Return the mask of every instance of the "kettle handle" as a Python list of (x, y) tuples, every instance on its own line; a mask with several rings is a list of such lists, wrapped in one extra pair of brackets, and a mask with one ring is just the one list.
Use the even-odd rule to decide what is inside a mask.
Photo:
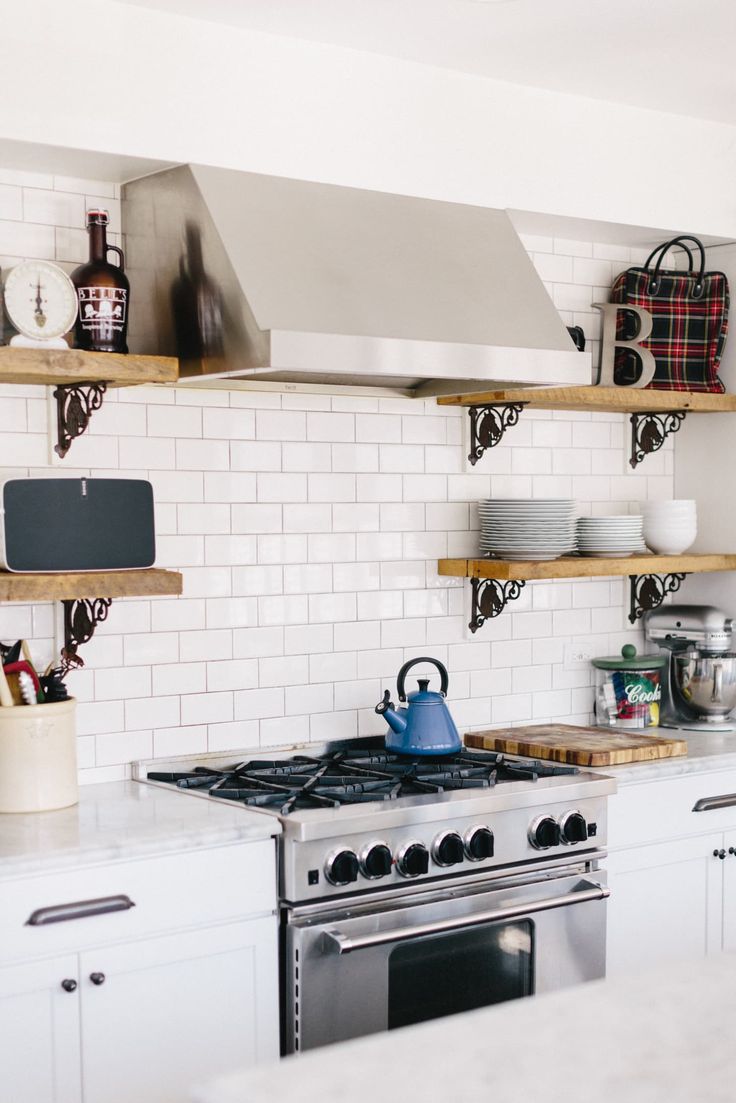
[(443, 696), (446, 696), (449, 683), (448, 673), (446, 667), (437, 659), (425, 656), (412, 659), (406, 662), (400, 669), (397, 679), (397, 689), (399, 700), (403, 702), (406, 700), (405, 687), (405, 677), (409, 670), (414, 666), (421, 663), (429, 663), (434, 665), (439, 671), (441, 678), (441, 684), (440, 691)]

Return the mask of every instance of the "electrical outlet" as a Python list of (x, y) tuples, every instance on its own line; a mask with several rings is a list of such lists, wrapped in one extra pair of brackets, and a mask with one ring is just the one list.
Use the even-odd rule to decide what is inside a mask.
[(571, 669), (580, 668), (586, 666), (593, 659), (593, 651), (590, 645), (585, 643), (571, 643), (565, 645), (564, 654), (564, 669)]

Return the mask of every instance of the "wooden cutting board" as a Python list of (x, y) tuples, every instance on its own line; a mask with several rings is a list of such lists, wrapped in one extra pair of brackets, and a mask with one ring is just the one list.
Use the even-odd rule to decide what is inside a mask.
[(469, 747), (547, 759), (574, 765), (603, 767), (668, 758), (687, 754), (687, 741), (676, 738), (667, 738), (606, 728), (581, 727), (561, 724), (548, 724), (505, 728), (469, 733), (464, 736), (465, 745)]

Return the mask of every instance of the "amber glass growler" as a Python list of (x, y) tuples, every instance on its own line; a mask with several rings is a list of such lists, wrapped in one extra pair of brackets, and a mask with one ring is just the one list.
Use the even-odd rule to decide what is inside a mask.
[[(89, 236), (89, 261), (72, 271), (71, 278), (77, 290), (79, 309), (75, 329), (76, 347), (90, 351), (127, 353), (127, 333), (130, 286), (124, 271), (124, 256), (122, 250), (107, 242), (108, 211), (96, 209), (87, 212), (87, 228)], [(107, 259), (110, 252), (119, 257), (119, 264), (113, 264)]]

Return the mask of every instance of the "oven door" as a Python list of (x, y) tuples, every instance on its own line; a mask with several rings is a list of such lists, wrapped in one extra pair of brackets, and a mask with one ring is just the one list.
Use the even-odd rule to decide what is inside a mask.
[(319, 905), (289, 911), (284, 932), (284, 1050), (289, 1053), (571, 985), (605, 975), (606, 876), (600, 870), (571, 872), (569, 868), (541, 879), (495, 879), (383, 898), (380, 902)]

